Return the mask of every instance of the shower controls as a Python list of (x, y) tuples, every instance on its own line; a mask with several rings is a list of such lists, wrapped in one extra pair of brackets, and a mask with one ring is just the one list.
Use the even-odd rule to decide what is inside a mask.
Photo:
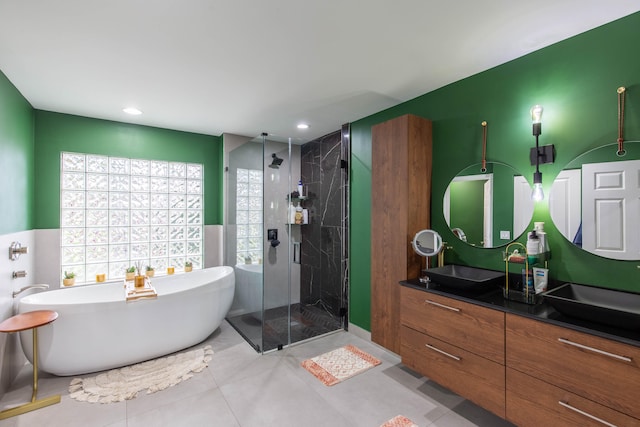
[(12, 274), (12, 276), (14, 279), (19, 278), (23, 278), (27, 276), (27, 272), (25, 271), (14, 271)]
[(22, 247), (22, 245), (18, 242), (12, 242), (9, 249), (9, 259), (13, 261), (17, 260), (21, 254), (27, 254), (28, 252), (28, 247)]
[(281, 243), (278, 239), (278, 230), (276, 229), (268, 229), (267, 232), (267, 238), (270, 242), (271, 246), (275, 248), (276, 247)]

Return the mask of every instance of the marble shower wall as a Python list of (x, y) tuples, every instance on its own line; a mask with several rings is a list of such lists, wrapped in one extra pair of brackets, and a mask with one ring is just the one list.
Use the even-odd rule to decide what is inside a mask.
[(341, 147), (342, 141), (341, 132), (337, 131), (301, 146), (301, 173), (303, 182), (307, 187), (308, 197), (303, 206), (309, 209), (310, 224), (302, 226), (301, 264), (301, 284), (300, 297), (302, 303), (321, 305), (331, 313), (338, 316), (341, 308), (342, 285), (345, 274), (345, 263), (342, 257), (342, 246), (344, 238), (342, 206), (344, 186), (341, 165)]

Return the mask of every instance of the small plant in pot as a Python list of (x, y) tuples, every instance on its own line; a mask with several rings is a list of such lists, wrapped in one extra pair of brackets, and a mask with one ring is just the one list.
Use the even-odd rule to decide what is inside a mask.
[(146, 266), (146, 276), (149, 277), (153, 277), (155, 272), (154, 269), (154, 267), (150, 266)]
[(136, 271), (134, 266), (132, 266), (126, 269), (126, 280), (129, 281), (134, 280), (135, 275), (135, 271)]
[(70, 286), (74, 285), (75, 281), (75, 273), (73, 272), (69, 272), (65, 271), (64, 273), (63, 284), (65, 286)]
[(188, 261), (186, 263), (185, 261), (184, 271), (187, 272), (191, 272), (192, 270), (192, 262)]

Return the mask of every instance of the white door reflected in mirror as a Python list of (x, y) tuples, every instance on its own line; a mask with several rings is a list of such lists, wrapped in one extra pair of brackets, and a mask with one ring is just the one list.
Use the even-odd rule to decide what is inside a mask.
[[(454, 236), (471, 246), (487, 248), (493, 248), (505, 245), (517, 238), (528, 228), (533, 215), (534, 205), (531, 199), (531, 187), (528, 181), (511, 166), (497, 162), (488, 162), (483, 173), (476, 173), (482, 169), (480, 164), (469, 166), (458, 173), (452, 180), (446, 190), (443, 199), (443, 212), (444, 218)], [(462, 234), (457, 230), (463, 230)]]
[(554, 196), (550, 201), (550, 211), (554, 224), (560, 224), (559, 231), (569, 240), (586, 251), (611, 259), (628, 260), (640, 260), (640, 214), (640, 160), (596, 163), (586, 163), (582, 165), (581, 182), (579, 170), (561, 174), (554, 182), (552, 189)]
[(616, 143), (594, 149), (573, 160), (560, 172), (552, 185), (549, 200), (549, 211), (554, 224), (563, 237), (584, 250), (605, 258), (623, 260), (640, 260), (640, 141), (630, 141), (625, 143), (626, 154), (623, 158), (616, 155)]

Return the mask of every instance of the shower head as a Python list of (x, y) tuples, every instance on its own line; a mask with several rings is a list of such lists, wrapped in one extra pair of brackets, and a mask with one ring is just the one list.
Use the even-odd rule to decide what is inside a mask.
[(269, 166), (270, 168), (279, 169), (279, 166), (282, 164), (283, 160), (283, 159), (276, 157), (278, 156), (274, 153), (273, 152), (272, 157), (273, 159), (271, 164)]

